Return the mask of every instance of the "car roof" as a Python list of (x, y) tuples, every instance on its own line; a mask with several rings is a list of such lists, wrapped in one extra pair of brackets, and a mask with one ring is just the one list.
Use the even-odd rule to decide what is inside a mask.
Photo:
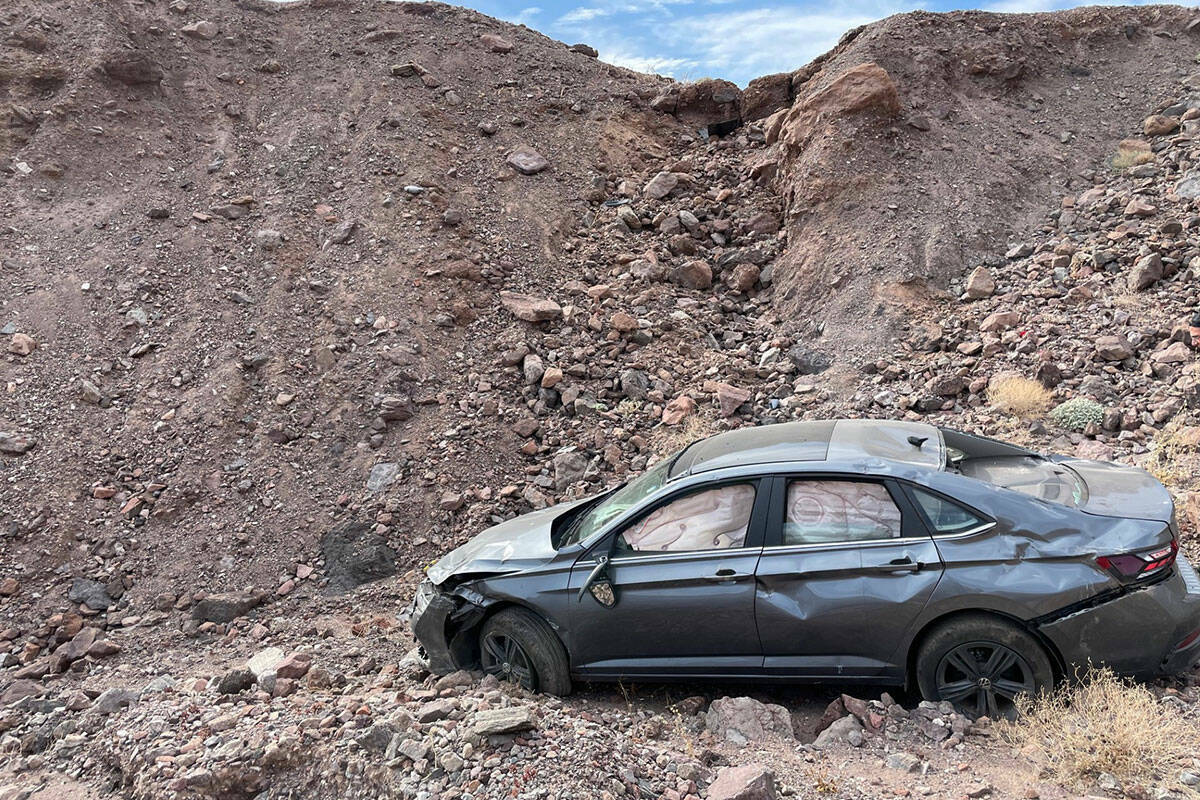
[(696, 441), (679, 453), (671, 467), (669, 477), (673, 479), (697, 473), (729, 467), (788, 462), (848, 462), (877, 459), (894, 464), (941, 470), (945, 463), (945, 447), (940, 430), (930, 424), (893, 420), (840, 419), (832, 420), (792, 422), (739, 429)]

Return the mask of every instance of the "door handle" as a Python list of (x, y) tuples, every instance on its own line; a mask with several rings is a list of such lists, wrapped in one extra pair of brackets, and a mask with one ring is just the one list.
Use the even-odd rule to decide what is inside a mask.
[(907, 555), (903, 557), (894, 559), (886, 564), (876, 566), (872, 568), (874, 571), (887, 572), (916, 572), (920, 570), (922, 565), (918, 562), (915, 562)]
[(751, 573), (739, 573), (732, 569), (728, 568), (722, 568), (712, 575), (704, 576), (707, 581), (718, 583), (728, 583), (752, 577)]

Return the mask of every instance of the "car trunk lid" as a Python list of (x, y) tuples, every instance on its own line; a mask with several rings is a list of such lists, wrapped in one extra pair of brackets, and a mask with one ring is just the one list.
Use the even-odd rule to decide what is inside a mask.
[(1103, 462), (1069, 458), (1048, 458), (1032, 454), (966, 459), (958, 465), (962, 474), (999, 486), (1095, 515), (1123, 518), (1139, 518), (1171, 523), (1173, 514), (1173, 503), (1167, 490), (1153, 476), (1139, 468)]
[(1074, 472), (1086, 488), (1086, 498), (1080, 507), (1084, 512), (1104, 516), (1138, 518), (1158, 521), (1168, 524), (1172, 523), (1174, 510), (1173, 502), (1167, 489), (1149, 473), (1139, 468), (1111, 463), (1078, 459), (1069, 459), (1058, 463)]

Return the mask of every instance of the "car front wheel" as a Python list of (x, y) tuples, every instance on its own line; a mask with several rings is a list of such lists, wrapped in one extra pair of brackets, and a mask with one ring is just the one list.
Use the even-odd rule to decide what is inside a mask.
[(1033, 636), (1016, 626), (996, 618), (981, 615), (956, 618), (940, 625), (926, 636), (919, 649), (915, 663), (917, 680), (922, 696), (931, 701), (949, 701), (961, 712), (971, 717), (1012, 718), (1016, 713), (1016, 699), (1023, 695), (1034, 695), (1051, 690), (1054, 682), (1052, 665), (1046, 652)]
[(567, 655), (560, 641), (546, 623), (535, 614), (523, 608), (509, 608), (500, 611), (485, 621), (480, 631), (480, 661), (483, 671), (500, 679), (516, 683), (527, 689), (557, 695), (570, 694), (571, 684)]

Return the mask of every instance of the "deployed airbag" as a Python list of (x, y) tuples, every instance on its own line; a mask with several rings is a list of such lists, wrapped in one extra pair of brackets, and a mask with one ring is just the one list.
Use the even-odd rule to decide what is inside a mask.
[(744, 543), (755, 498), (755, 488), (748, 483), (699, 492), (680, 499), (658, 509), (625, 531), (623, 538), (630, 549), (638, 551), (659, 551), (680, 552), (741, 547)]

